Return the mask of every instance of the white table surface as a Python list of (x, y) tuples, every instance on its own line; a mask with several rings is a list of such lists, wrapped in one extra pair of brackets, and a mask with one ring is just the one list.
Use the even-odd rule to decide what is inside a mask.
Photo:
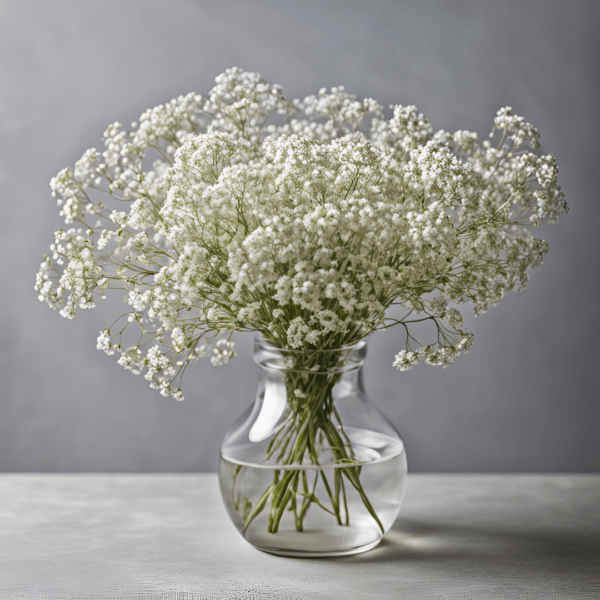
[(216, 474), (157, 474), (4, 474), (0, 476), (0, 598), (149, 600), (252, 599), (428, 599), (552, 600), (578, 598), (600, 599), (600, 475), (410, 475), (406, 497), (398, 520), (379, 547), (364, 554), (340, 558), (312, 559), (283, 558), (263, 553), (248, 545), (233, 527), (221, 503)]

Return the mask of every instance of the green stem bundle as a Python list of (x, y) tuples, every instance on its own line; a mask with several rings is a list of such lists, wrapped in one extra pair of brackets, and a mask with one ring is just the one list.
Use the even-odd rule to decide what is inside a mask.
[[(270, 442), (266, 455), (267, 460), (275, 459), (275, 464), (282, 467), (274, 470), (273, 480), (250, 511), (246, 509), (243, 514), (244, 532), (268, 506), (268, 532), (277, 534), (285, 510), (293, 512), (296, 530), (300, 532), (304, 530), (304, 520), (310, 507), (314, 504), (332, 515), (340, 526), (348, 526), (350, 522), (346, 489), (348, 483), (357, 491), (365, 507), (383, 532), (384, 528), (361, 484), (361, 464), (356, 460), (351, 441), (345, 431), (339, 414), (334, 405), (333, 389), (343, 373), (337, 366), (348, 357), (332, 356), (328, 353), (321, 353), (316, 362), (311, 356), (312, 370), (286, 371), (285, 376), (288, 401), (288, 416)], [(321, 463), (325, 452), (329, 462), (333, 459), (333, 476), (327, 474)], [(327, 494), (327, 498), (318, 499), (315, 493), (320, 478)], [(314, 481), (309, 482), (308, 469), (315, 470)], [(240, 470), (247, 467), (238, 467), (233, 484)]]

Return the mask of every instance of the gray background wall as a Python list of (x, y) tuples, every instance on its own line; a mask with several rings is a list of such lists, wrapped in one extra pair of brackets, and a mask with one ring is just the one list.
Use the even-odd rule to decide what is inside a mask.
[(384, 103), (415, 103), (440, 129), (472, 129), (486, 136), (497, 108), (508, 105), (540, 128), (545, 151), (555, 154), (571, 212), (557, 225), (541, 230), (551, 246), (545, 265), (534, 272), (527, 292), (507, 296), (501, 305), (476, 320), (469, 314), (467, 327), (475, 333), (475, 348), (448, 370), (424, 366), (403, 374), (390, 367), (400, 342), (393, 331), (373, 337), (365, 376), (372, 398), (399, 428), (407, 447), (410, 468), (415, 471), (600, 471), (599, 355), (598, 132), (598, 2), (534, 0), (410, 1), (260, 1), (125, 0), (96, 2), (3, 0), (0, 4), (0, 216), (1, 282), (0, 471), (214, 471), (220, 441), (227, 427), (252, 399), (257, 381), (249, 337), (238, 336), (239, 358), (220, 370), (202, 362), (188, 375), (186, 402), (164, 399), (95, 348), (95, 337), (121, 306), (108, 304), (68, 322), (36, 300), (33, 276), (61, 220), (48, 188), (50, 177), (99, 142), (105, 126), (116, 119), (128, 124), (145, 109), (192, 90), (205, 94), (216, 75), (233, 65), (260, 72), (268, 81), (281, 83), (290, 99), (341, 83), (360, 97), (371, 96)]

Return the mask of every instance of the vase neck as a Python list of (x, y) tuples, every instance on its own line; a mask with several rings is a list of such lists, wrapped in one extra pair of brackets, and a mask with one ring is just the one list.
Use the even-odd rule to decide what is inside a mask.
[(332, 349), (307, 348), (299, 349), (280, 348), (257, 336), (254, 341), (254, 359), (258, 366), (264, 369), (296, 373), (325, 374), (342, 373), (359, 370), (364, 364), (367, 351), (367, 344), (363, 339), (355, 344)]

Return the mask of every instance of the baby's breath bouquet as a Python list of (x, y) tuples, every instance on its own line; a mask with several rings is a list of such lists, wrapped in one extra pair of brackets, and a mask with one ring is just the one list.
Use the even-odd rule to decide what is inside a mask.
[[(69, 319), (80, 309), (92, 308), (110, 290), (122, 290), (131, 309), (99, 334), (97, 347), (118, 357), (119, 364), (144, 378), (164, 395), (182, 399), (181, 380), (188, 365), (204, 356), (219, 366), (234, 356), (232, 331), (257, 331), (271, 345), (292, 352), (308, 371), (327, 358), (324, 352), (353, 345), (376, 331), (396, 327), (399, 332), (394, 366), (403, 371), (420, 362), (445, 366), (472, 346), (472, 335), (464, 331), (458, 306), (470, 302), (478, 315), (499, 302), (506, 292), (525, 289), (529, 269), (541, 264), (548, 245), (531, 234), (544, 221), (552, 222), (568, 210), (557, 182), (556, 159), (540, 152), (537, 129), (505, 107), (497, 112), (490, 140), (480, 141), (476, 133), (433, 131), (430, 121), (412, 106), (393, 106), (387, 115), (375, 99), (358, 100), (342, 87), (324, 88), (302, 100), (287, 101), (279, 86), (266, 83), (258, 74), (232, 68), (217, 77), (215, 87), (205, 96), (191, 93), (144, 112), (129, 132), (116, 122), (104, 132), (104, 150), (89, 149), (71, 168), (63, 169), (50, 183), (68, 227), (59, 230), (36, 278), (38, 297)], [(291, 421), (281, 458), (290, 464), (319, 458), (314, 453), (317, 436), (325, 434), (339, 450), (336, 460), (352, 462), (352, 449), (343, 443), (341, 423), (334, 425), (328, 395), (335, 378), (302, 384), (301, 379), (288, 381)], [(358, 470), (347, 477), (360, 491)], [(290, 489), (289, 480), (277, 497), (283, 498)], [(422, 334), (422, 324), (430, 324), (428, 339)]]

